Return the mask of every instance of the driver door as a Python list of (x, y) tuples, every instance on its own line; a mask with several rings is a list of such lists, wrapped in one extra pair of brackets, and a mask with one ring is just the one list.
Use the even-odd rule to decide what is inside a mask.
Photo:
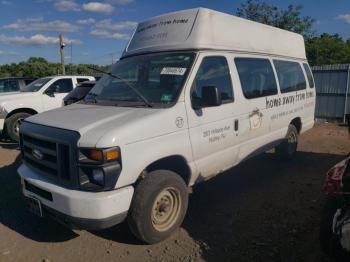
[[(238, 115), (234, 115), (240, 110), (234, 98), (233, 86), (230, 71), (229, 61), (225, 55), (220, 55), (216, 54), (201, 54), (197, 63), (198, 68), (191, 85), (189, 96), (192, 103), (191, 105), (187, 104), (187, 108), (189, 127), (189, 131), (194, 159), (199, 173), (202, 179), (215, 175), (221, 171), (230, 167), (236, 162), (239, 135), (238, 130)], [(197, 109), (193, 108), (193, 103), (194, 99), (201, 99), (202, 91), (205, 86), (215, 86), (221, 94), (222, 104), (218, 106), (208, 107)]]
[(63, 104), (63, 99), (73, 88), (73, 83), (71, 78), (63, 78), (58, 80), (57, 80), (50, 85), (45, 91), (43, 95), (43, 103), (44, 111), (45, 111), (57, 108), (62, 106)]

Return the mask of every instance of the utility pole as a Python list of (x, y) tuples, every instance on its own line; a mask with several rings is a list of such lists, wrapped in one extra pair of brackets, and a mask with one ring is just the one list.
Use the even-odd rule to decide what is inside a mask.
[(73, 41), (71, 41), (71, 51), (70, 49), (71, 53), (70, 59), (71, 57), (70, 61), (71, 59), (70, 63), (72, 64), (73, 58)]
[(62, 33), (61, 35), (60, 33), (59, 38), (60, 51), (61, 59), (62, 75), (65, 75), (65, 71), (64, 56), (64, 52), (65, 42), (64, 44)]

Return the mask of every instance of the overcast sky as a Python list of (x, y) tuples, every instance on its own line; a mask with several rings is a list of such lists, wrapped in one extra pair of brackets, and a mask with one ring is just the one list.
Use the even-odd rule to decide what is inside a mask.
[[(58, 36), (60, 32), (64, 35), (67, 46), (65, 50), (66, 61), (76, 63), (87, 63), (108, 64), (119, 57), (137, 23), (153, 16), (172, 11), (198, 7), (207, 7), (220, 11), (233, 14), (243, 0), (178, 0), (174, 1), (148, 0), (93, 0), (89, 1), (69, 0), (0, 0), (1, 15), (0, 20), (0, 64), (23, 61), (32, 56), (41, 56), (52, 62), (59, 62)], [(271, 3), (283, 8), (290, 4), (296, 5), (300, 4), (304, 5), (303, 15), (309, 15), (316, 19), (315, 28), (317, 32), (339, 33), (344, 38), (350, 38), (350, 0), (282, 0), (267, 0)]]

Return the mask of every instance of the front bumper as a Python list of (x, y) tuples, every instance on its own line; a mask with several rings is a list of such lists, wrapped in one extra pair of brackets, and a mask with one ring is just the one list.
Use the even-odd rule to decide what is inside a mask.
[(19, 167), (18, 172), (21, 178), (23, 195), (29, 197), (34, 197), (41, 202), (44, 215), (46, 214), (73, 228), (86, 229), (100, 229), (109, 227), (122, 222), (125, 218), (130, 206), (134, 190), (133, 186), (130, 186), (115, 190), (102, 192), (90, 192), (68, 189), (54, 183), (46, 178), (39, 175), (29, 168), (24, 163)]
[(71, 229), (95, 230), (99, 230), (108, 228), (118, 224), (124, 221), (127, 216), (127, 211), (120, 214), (114, 215), (114, 216), (102, 219), (95, 219), (81, 218), (73, 217), (57, 211), (49, 207), (42, 205), (42, 211), (44, 217), (49, 217), (63, 225)]

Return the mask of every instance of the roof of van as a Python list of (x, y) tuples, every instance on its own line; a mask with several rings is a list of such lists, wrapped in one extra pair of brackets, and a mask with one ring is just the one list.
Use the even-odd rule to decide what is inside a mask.
[(132, 37), (123, 53), (122, 57), (144, 53), (162, 51), (185, 50), (198, 50), (202, 49), (221, 50), (267, 54), (289, 57), (293, 58), (306, 59), (304, 40), (302, 36), (298, 34), (231, 15), (205, 8), (195, 8), (166, 14), (154, 17), (146, 21), (139, 23)]

